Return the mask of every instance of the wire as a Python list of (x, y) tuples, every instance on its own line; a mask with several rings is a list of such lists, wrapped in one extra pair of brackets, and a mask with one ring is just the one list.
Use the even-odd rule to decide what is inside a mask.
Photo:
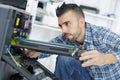
[(7, 47), (7, 50), (12, 59), (15, 63), (17, 66), (21, 67), (21, 65), (17, 62), (13, 56), (10, 51), (10, 45), (8, 49)]

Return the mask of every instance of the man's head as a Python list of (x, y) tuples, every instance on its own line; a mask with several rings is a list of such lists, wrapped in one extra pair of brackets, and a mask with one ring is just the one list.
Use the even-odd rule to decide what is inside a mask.
[(81, 8), (79, 8), (81, 7), (75, 4), (65, 4), (65, 2), (60, 6), (62, 7), (57, 7), (56, 12), (56, 16), (59, 17), (68, 11), (72, 10), (73, 11), (80, 17), (83, 17), (84, 19), (84, 14)]
[(82, 38), (83, 38), (84, 33), (83, 26), (85, 29), (85, 25), (84, 14), (81, 8), (79, 8), (81, 7), (75, 4), (67, 4), (63, 3), (61, 6), (56, 9), (56, 14), (58, 18), (58, 22), (60, 27), (61, 27), (62, 30), (65, 35), (65, 36), (68, 40), (72, 42), (73, 41), (75, 40), (80, 41), (81, 39)]

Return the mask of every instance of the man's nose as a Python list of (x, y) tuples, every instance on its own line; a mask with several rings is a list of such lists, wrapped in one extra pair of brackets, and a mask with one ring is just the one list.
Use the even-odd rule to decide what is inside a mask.
[(67, 32), (67, 30), (66, 26), (63, 25), (62, 28), (62, 32), (65, 33)]

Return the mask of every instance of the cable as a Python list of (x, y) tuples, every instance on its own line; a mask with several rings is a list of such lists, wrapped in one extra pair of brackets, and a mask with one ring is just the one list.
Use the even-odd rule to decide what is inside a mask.
[(10, 45), (8, 49), (7, 47), (7, 50), (12, 59), (15, 63), (17, 66), (21, 67), (21, 65), (17, 62), (13, 56), (10, 51)]

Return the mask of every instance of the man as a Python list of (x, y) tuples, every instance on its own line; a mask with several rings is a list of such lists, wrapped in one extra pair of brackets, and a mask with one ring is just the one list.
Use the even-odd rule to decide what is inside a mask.
[[(120, 36), (105, 28), (96, 26), (86, 22), (85, 21), (84, 15), (81, 8), (75, 4), (67, 4), (63, 3), (61, 6), (56, 9), (56, 14), (58, 18), (58, 22), (60, 27), (61, 27), (63, 34), (55, 38), (52, 42), (55, 42), (63, 44), (67, 44), (77, 46), (83, 46), (86, 51), (87, 52), (82, 53), (79, 59), (80, 60), (77, 60), (73, 58), (65, 56), (59, 56), (58, 55), (56, 64), (55, 75), (61, 80), (90, 80), (89, 73), (92, 79), (93, 80), (119, 80), (120, 78)], [(49, 54), (41, 54), (40, 57), (47, 55), (49, 56)], [(29, 53), (28, 56), (33, 56), (34, 54)], [(83, 68), (84, 67), (86, 68)]]

